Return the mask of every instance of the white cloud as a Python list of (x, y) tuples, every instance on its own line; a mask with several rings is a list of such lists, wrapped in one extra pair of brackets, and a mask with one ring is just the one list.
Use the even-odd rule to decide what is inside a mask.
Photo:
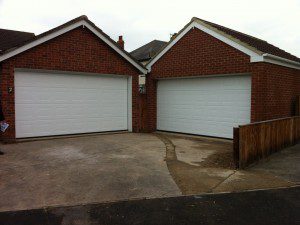
[(175, 0), (171, 1), (155, 0), (150, 1), (138, 0), (110, 0), (88, 0), (84, 1), (80, 0), (53, 0), (49, 1), (37, 0), (0, 0), (0, 28), (21, 30), (34, 32), (38, 34), (61, 24), (80, 15), (84, 14), (105, 32), (116, 40), (118, 35), (123, 35), (126, 43), (126, 49), (130, 51), (154, 39), (168, 40), (170, 34), (178, 31), (194, 16), (232, 28), (249, 34), (265, 40), (287, 51), (300, 56), (300, 29), (298, 29), (300, 18), (300, 0), (294, 0), (279, 1), (273, 0), (243, 0)]

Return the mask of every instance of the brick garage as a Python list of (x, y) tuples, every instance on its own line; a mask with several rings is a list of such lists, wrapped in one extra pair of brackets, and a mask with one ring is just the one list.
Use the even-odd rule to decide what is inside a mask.
[[(223, 105), (222, 96), (227, 94), (223, 84), (229, 85), (240, 84), (232, 89), (230, 97), (231, 102), (238, 100), (240, 105), (236, 104), (226, 105), (227, 111), (222, 108), (207, 112), (207, 114), (218, 114), (218, 119), (228, 118), (234, 120), (229, 123), (227, 135), (208, 133), (208, 136), (230, 137), (232, 133), (232, 126), (236, 126), (242, 123), (266, 120), (295, 115), (295, 100), (300, 94), (300, 59), (264, 41), (212, 23), (195, 18), (189, 23), (159, 52), (151, 60), (147, 65), (148, 70), (122, 49), (122, 39), (119, 46), (84, 16), (82, 16), (54, 29), (37, 36), (29, 33), (25, 34), (13, 33), (7, 44), (8, 49), (1, 49), (0, 60), (1, 88), (2, 104), (6, 119), (10, 126), (6, 133), (2, 134), (2, 139), (11, 140), (16, 139), (16, 108), (18, 104), (17, 100), (24, 104), (25, 99), (18, 100), (14, 89), (16, 85), (16, 77), (23, 77), (19, 74), (33, 71), (36, 76), (39, 72), (56, 74), (67, 73), (74, 73), (74, 81), (78, 73), (96, 77), (109, 77), (113, 75), (118, 78), (127, 77), (131, 78), (126, 88), (128, 97), (123, 103), (127, 101), (128, 124), (132, 127), (124, 127), (120, 130), (127, 129), (136, 132), (157, 130), (159, 108), (164, 107), (165, 112), (170, 111), (166, 118), (168, 121), (176, 113), (167, 107), (170, 102), (174, 104), (176, 97), (182, 101), (189, 100), (189, 85), (193, 85), (197, 82), (199, 88), (190, 94), (194, 101), (200, 100), (209, 103), (213, 97), (220, 98), (216, 104)], [(138, 91), (138, 75), (147, 73), (146, 90), (146, 95), (141, 96)], [(166, 88), (175, 87), (174, 98), (170, 94), (165, 104), (158, 101), (156, 96), (167, 97), (162, 94)], [(190, 132), (188, 124), (183, 132), (206, 135), (206, 128), (196, 128)], [(194, 94), (205, 89), (206, 85), (211, 87), (206, 94), (206, 98)], [(193, 117), (197, 117), (208, 108), (201, 105), (199, 115), (194, 113)], [(235, 98), (241, 94), (249, 104), (243, 106), (243, 98)], [(180, 94), (183, 90), (188, 97), (184, 100)], [(193, 113), (194, 103), (189, 106), (192, 110), (186, 112)], [(202, 123), (195, 121), (188, 121), (193, 125)], [(68, 30), (53, 37), (53, 35), (64, 30)], [(111, 128), (102, 131), (108, 131), (119, 130)], [(213, 92), (224, 91), (218, 95)], [(233, 92), (240, 89), (245, 92)], [(110, 112), (115, 113), (119, 109), (115, 109)], [(239, 118), (239, 112), (245, 113)], [(181, 131), (179, 130), (165, 129), (169, 131)], [(179, 104), (179, 111), (184, 107)], [(28, 87), (25, 91), (32, 93)], [(203, 116), (202, 120), (210, 120)], [(33, 110), (32, 117), (37, 113)], [(42, 40), (40, 44), (32, 45)], [(146, 105), (140, 104), (146, 100)], [(37, 135), (31, 133), (28, 137)], [(116, 93), (107, 96), (113, 97)], [(222, 131), (222, 126), (217, 129)], [(235, 121), (235, 117), (241, 119)], [(31, 115), (27, 112), (26, 116)], [(187, 114), (186, 118), (191, 117)]]
[[(246, 74), (251, 76), (251, 101), (250, 105), (251, 109), (249, 122), (254, 122), (290, 116), (294, 115), (296, 97), (300, 95), (300, 59), (266, 42), (215, 24), (195, 18), (193, 18), (191, 22), (184, 27), (157, 55), (148, 63), (147, 68), (152, 71), (147, 76), (148, 132), (157, 130), (157, 113), (158, 109), (157, 102), (157, 84), (167, 79), (174, 80), (174, 78), (209, 77), (237, 75), (242, 75)], [(268, 60), (266, 53), (274, 54), (274, 60)], [(178, 78), (178, 87), (182, 84)], [(171, 131), (179, 131), (177, 130), (168, 130)]]
[[(139, 131), (139, 117), (137, 100), (138, 96), (138, 75), (145, 72), (143, 66), (136, 62), (123, 50), (99, 29), (87, 19), (88, 18), (84, 16), (73, 20), (59, 27), (47, 32), (28, 41), (25, 44), (48, 36), (55, 32), (75, 24), (82, 21), (90, 25), (94, 30), (98, 31), (108, 39), (111, 44), (108, 44), (102, 40), (86, 26), (79, 26), (61, 35), (13, 56), (6, 59), (1, 62), (1, 88), (2, 104), (5, 117), (10, 126), (8, 130), (2, 135), (2, 139), (11, 140), (15, 139), (16, 130), (15, 127), (15, 97), (14, 92), (8, 93), (8, 87), (14, 87), (14, 76), (16, 68), (35, 70), (81, 72), (95, 74), (111, 74), (124, 75), (132, 77), (132, 131)], [(11, 53), (9, 50), (0, 56), (1, 57)], [(113, 46), (118, 48), (117, 51), (111, 47)]]

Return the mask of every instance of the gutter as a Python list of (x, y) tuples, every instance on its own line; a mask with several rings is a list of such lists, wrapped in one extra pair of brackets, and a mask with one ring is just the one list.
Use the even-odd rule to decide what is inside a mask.
[(300, 62), (293, 61), (288, 59), (273, 55), (271, 54), (265, 53), (262, 55), (263, 59), (264, 62), (268, 62), (277, 64), (286, 66), (289, 65), (288, 67), (297, 68), (295, 69), (300, 69)]

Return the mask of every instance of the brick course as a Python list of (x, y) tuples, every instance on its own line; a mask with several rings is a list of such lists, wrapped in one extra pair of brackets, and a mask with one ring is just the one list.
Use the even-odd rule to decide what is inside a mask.
[(138, 105), (137, 102), (139, 97), (138, 88), (138, 77), (139, 71), (110, 47), (91, 32), (88, 29), (80, 27), (24, 52), (6, 60), (1, 63), (0, 71), (1, 77), (1, 96), (3, 109), (6, 119), (10, 125), (9, 129), (2, 136), (3, 139), (15, 139), (15, 118), (14, 93), (10, 94), (7, 93), (7, 87), (14, 87), (14, 69), (17, 68), (38, 69), (47, 70), (68, 71), (125, 75), (132, 76), (132, 102), (132, 119), (133, 131), (138, 131), (140, 126), (139, 121)]
[(294, 115), (294, 102), (297, 95), (300, 95), (300, 71), (298, 70), (267, 63), (250, 63), (250, 57), (245, 54), (198, 29), (192, 29), (184, 36), (152, 66), (151, 71), (147, 78), (147, 91), (148, 117), (148, 131), (156, 131), (156, 91), (157, 79), (161, 78), (182, 77), (187, 77), (209, 75), (239, 74), (251, 74), (252, 78), (251, 115), (251, 121), (253, 122), (283, 117)]
[(300, 70), (285, 67), (268, 63), (263, 63), (252, 63), (252, 67), (251, 71), (252, 77), (251, 117), (251, 121), (254, 122), (279, 118), (291, 116), (295, 114), (295, 101), (297, 96), (300, 96)]

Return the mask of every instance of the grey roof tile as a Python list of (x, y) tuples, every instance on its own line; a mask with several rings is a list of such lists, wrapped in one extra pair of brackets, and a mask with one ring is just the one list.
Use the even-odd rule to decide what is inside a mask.
[(162, 41), (158, 40), (154, 40), (142, 46), (131, 52), (130, 53), (133, 57), (140, 61), (150, 60), (152, 57), (156, 55), (156, 53), (160, 51), (167, 43), (167, 42)]

